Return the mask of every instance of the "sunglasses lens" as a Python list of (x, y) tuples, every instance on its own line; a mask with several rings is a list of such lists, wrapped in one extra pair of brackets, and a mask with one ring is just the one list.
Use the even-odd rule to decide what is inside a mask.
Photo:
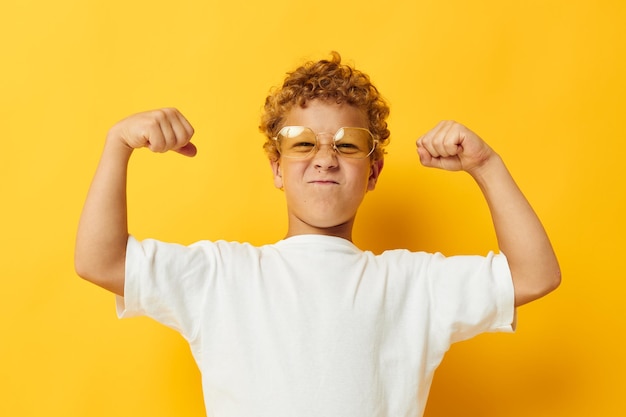
[(364, 158), (370, 155), (373, 150), (374, 144), (374, 140), (371, 134), (367, 129), (346, 127), (339, 129), (335, 136), (335, 144), (338, 151), (343, 156), (351, 158)]
[(308, 128), (301, 126), (286, 126), (280, 130), (277, 136), (278, 139), (279, 151), (283, 156), (287, 157), (302, 158), (311, 153), (316, 146), (316, 138), (314, 133)]

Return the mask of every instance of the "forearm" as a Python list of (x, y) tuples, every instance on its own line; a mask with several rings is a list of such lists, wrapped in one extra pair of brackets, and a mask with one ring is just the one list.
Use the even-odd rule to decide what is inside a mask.
[(481, 189), (490, 209), (500, 250), (506, 255), (510, 268), (515, 289), (515, 306), (521, 305), (543, 296), (556, 288), (560, 282), (560, 271), (558, 262), (548, 237), (539, 219), (531, 206), (515, 182), (499, 155), (494, 155), (489, 161), (471, 173)]
[(77, 273), (82, 277), (92, 282), (118, 294), (123, 295), (126, 244), (128, 237), (126, 191), (127, 168), (132, 149), (120, 142), (109, 138), (105, 144), (103, 153), (87, 196), (79, 224), (75, 253), (75, 265)]

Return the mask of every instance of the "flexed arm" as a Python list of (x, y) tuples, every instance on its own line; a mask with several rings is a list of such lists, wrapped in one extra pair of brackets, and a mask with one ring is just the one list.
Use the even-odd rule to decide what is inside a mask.
[(511, 272), (515, 291), (515, 306), (527, 303), (543, 296), (557, 288), (561, 278), (558, 262), (548, 237), (538, 217), (512, 177), (500, 156), (478, 136), (466, 127), (453, 121), (443, 121), (417, 141), (417, 148), (421, 163), (425, 166), (454, 171), (462, 170), (468, 172), (478, 184), (489, 206), (500, 250), (506, 255)]
[(194, 132), (193, 128), (180, 112), (175, 109), (161, 109), (133, 115), (119, 122), (111, 128), (107, 136), (103, 152), (85, 202), (78, 228), (75, 252), (75, 268), (79, 276), (117, 294), (122, 295), (124, 290), (126, 248), (128, 236), (126, 188), (128, 162), (134, 149), (146, 147), (155, 152), (175, 151), (187, 156), (194, 156), (197, 150), (190, 140)]

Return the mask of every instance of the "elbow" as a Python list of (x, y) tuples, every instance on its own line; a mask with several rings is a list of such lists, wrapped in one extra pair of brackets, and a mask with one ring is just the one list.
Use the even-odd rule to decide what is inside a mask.
[(514, 279), (515, 295), (515, 306), (517, 307), (543, 297), (556, 290), (560, 285), (562, 280), (560, 268), (557, 266), (550, 271), (546, 271), (542, 274), (535, 276), (540, 279), (519, 281)]
[(548, 292), (551, 292), (557, 289), (560, 285), (562, 280), (561, 271), (559, 267), (557, 267), (555, 272), (552, 277), (551, 286)]
[(86, 280), (92, 282), (97, 281), (99, 265), (98, 255), (96, 257), (94, 251), (84, 247), (84, 245), (77, 244), (74, 253), (74, 268), (77, 275)]
[(98, 273), (98, 269), (93, 262), (89, 262), (89, 260), (79, 256), (75, 256), (74, 261), (74, 268), (77, 275), (81, 278), (94, 284), (99, 285), (100, 280), (97, 278), (101, 275)]
[(74, 264), (76, 274), (82, 279), (95, 284), (98, 284), (99, 281), (97, 277), (98, 275), (87, 265), (75, 262), (75, 266)]
[(76, 253), (74, 257), (74, 268), (77, 275), (81, 278), (86, 279), (84, 280), (89, 280), (90, 273), (90, 269), (88, 263), (80, 256)]
[(557, 267), (555, 271), (551, 274), (545, 277), (543, 286), (542, 290), (540, 294), (537, 298), (545, 296), (554, 291), (560, 286), (561, 282), (561, 270)]
[(124, 259), (118, 262), (114, 262), (102, 264), (92, 261), (89, 257), (79, 256), (76, 254), (74, 260), (74, 268), (76, 273), (80, 278), (114, 293), (123, 296), (124, 290)]
[(544, 296), (556, 290), (560, 286), (562, 278), (561, 273), (560, 267), (557, 261), (555, 259), (554, 265), (550, 268), (544, 273), (544, 277), (542, 281), (544, 284)]

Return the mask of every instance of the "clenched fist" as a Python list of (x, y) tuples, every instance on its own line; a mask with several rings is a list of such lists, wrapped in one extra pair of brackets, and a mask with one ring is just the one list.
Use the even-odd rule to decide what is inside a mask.
[(171, 108), (164, 108), (140, 113), (127, 117), (116, 124), (109, 130), (108, 140), (118, 140), (132, 149), (146, 147), (154, 152), (166, 152), (171, 150), (190, 157), (195, 156), (198, 150), (190, 141), (194, 133), (193, 127), (177, 109)]
[(485, 164), (495, 153), (478, 135), (463, 125), (453, 121), (443, 121), (417, 140), (417, 151), (423, 166), (439, 168), (451, 171), (457, 171), (462, 170), (471, 173)]

